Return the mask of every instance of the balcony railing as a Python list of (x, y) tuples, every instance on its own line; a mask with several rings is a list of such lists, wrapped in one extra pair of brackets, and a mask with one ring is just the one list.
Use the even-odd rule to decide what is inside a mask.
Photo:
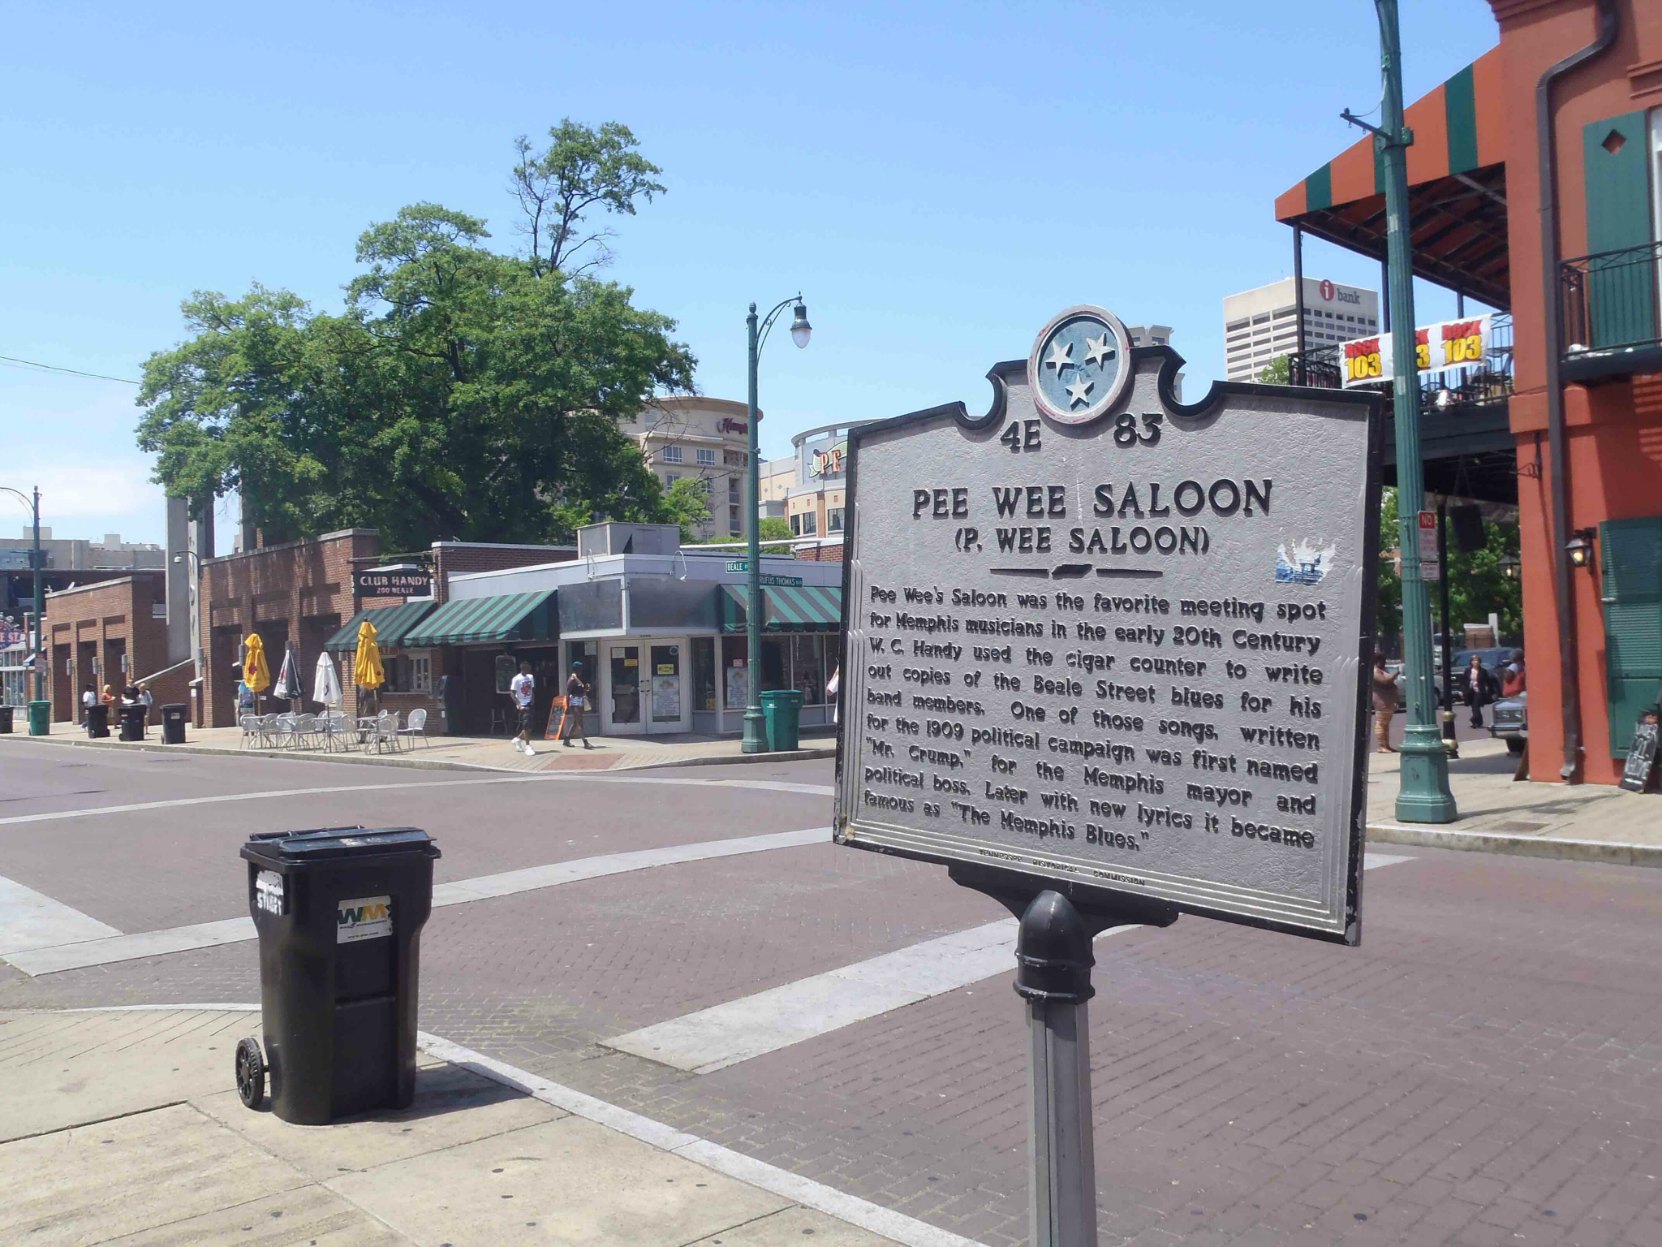
[[(1505, 405), (1513, 389), (1513, 321), (1510, 313), (1491, 314), (1489, 340), (1482, 360), (1465, 367), (1422, 376), (1419, 380), (1422, 411), (1442, 415), (1457, 415), (1489, 407)], [(1289, 357), (1289, 384), (1341, 389), (1343, 374), (1342, 345), (1331, 344)], [(1365, 387), (1389, 395), (1393, 387), (1390, 381), (1368, 383)]]
[(1560, 268), (1566, 366), (1588, 375), (1632, 370), (1634, 352), (1650, 352), (1662, 345), (1658, 300), (1662, 298), (1662, 241), (1569, 259)]

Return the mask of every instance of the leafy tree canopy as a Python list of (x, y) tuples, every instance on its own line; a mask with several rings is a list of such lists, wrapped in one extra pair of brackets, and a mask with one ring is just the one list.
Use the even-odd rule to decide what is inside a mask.
[(664, 494), (664, 504), (669, 521), (679, 524), (682, 543), (693, 543), (700, 540), (700, 531), (711, 517), (707, 478), (684, 477), (674, 482)]
[[(616, 422), (637, 412), (651, 395), (691, 391), (695, 360), (673, 337), (674, 321), (634, 305), (629, 288), (562, 271), (557, 261), (572, 254), (571, 238), (538, 258), (491, 251), (484, 221), (434, 204), (415, 204), (362, 233), (343, 311), (322, 314), (291, 293), (257, 285), (241, 300), (199, 291), (182, 305), (190, 337), (145, 362), (138, 446), (158, 456), (156, 478), (171, 493), (204, 502), (234, 488), (271, 541), (359, 525), (377, 527), (392, 549), (414, 549), (435, 540), (564, 541), (598, 513), (616, 519), (671, 520), (656, 480)], [(633, 197), (662, 191), (658, 184), (630, 180), (584, 152), (633, 139), (622, 126), (591, 131), (566, 121), (541, 157), (560, 180), (566, 231), (591, 206), (631, 212)]]

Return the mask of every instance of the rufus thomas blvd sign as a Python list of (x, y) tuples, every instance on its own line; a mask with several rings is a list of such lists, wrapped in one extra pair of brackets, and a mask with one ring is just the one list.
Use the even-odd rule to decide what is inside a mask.
[(851, 430), (842, 701), (835, 837), (842, 844), (1008, 873), (1018, 886), (1137, 897), (1200, 913), (1351, 943), (1359, 939), (1359, 878), (1381, 446), (1376, 396), (1221, 382), (1195, 404), (1179, 403), (1171, 387), (1183, 361), (1167, 346), (1134, 349), (1120, 320), (1100, 307), (1074, 307), (1044, 326), (1027, 360), (994, 367), (992, 409), (978, 417), (954, 403)]

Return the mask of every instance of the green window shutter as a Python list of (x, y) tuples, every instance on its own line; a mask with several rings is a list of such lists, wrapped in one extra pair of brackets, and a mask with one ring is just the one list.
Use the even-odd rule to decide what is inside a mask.
[(1601, 561), (1611, 746), (1613, 757), (1624, 757), (1631, 746), (1636, 720), (1642, 708), (1655, 704), (1662, 693), (1662, 516), (1606, 522), (1600, 528), (1599, 556)]
[(1592, 347), (1600, 349), (1657, 340), (1656, 271), (1648, 246), (1656, 241), (1651, 212), (1646, 115), (1642, 110), (1602, 120), (1584, 126), (1583, 149), (1589, 255), (1639, 248), (1644, 250), (1589, 261), (1586, 294)]

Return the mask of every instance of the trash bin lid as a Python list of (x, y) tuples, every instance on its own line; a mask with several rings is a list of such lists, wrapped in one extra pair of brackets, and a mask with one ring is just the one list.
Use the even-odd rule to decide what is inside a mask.
[(417, 853), (434, 858), (440, 857), (440, 850), (425, 831), (413, 828), (368, 829), (355, 826), (291, 832), (261, 833), (253, 835), (243, 847), (241, 856), (248, 860), (276, 864), (303, 864), (346, 857), (408, 853)]

